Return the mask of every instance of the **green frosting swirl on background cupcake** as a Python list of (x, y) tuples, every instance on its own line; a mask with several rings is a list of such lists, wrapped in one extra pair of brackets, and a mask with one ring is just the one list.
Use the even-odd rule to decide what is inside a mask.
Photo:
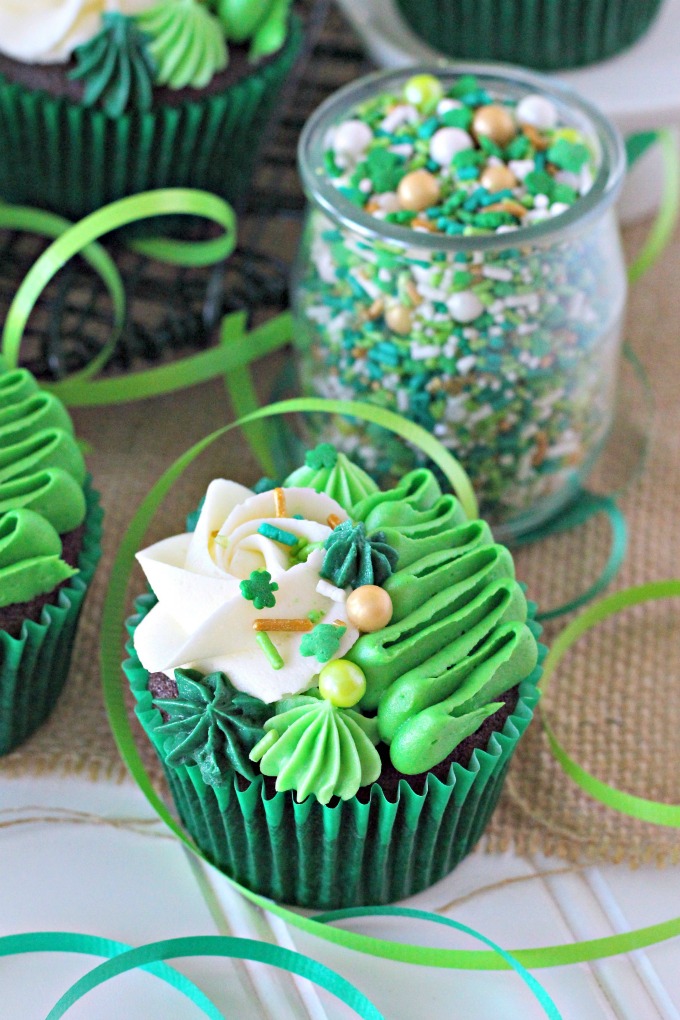
[(0, 607), (28, 601), (51, 590), (77, 572), (61, 558), (62, 546), (60, 536), (79, 527), (85, 519), (86, 504), (83, 488), (86, 472), (83, 458), (73, 434), (73, 427), (67, 411), (57, 398), (41, 390), (33, 376), (25, 368), (0, 374)]

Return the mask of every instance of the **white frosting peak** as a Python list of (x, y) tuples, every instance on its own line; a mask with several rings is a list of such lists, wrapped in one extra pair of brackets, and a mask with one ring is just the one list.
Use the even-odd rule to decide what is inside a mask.
[(28, 63), (62, 63), (67, 61), (76, 47), (90, 40), (100, 30), (102, 15), (107, 12), (118, 12), (132, 16), (156, 5), (157, 0), (0, 0), (0, 52), (16, 60)]
[[(345, 627), (335, 658), (346, 654), (360, 635), (348, 620), (345, 605), (318, 584), (324, 553), (322, 548), (312, 551), (305, 562), (292, 564), (286, 545), (258, 532), (263, 523), (310, 542), (324, 542), (331, 530), (326, 519), (331, 515), (346, 521), (347, 513), (330, 497), (304, 488), (285, 489), (286, 517), (276, 517), (274, 492), (255, 494), (231, 481), (219, 480), (211, 483), (194, 533), (175, 536), (143, 550), (137, 557), (159, 601), (135, 630), (135, 647), (141, 662), (150, 672), (162, 671), (171, 675), (176, 667), (195, 668), (205, 673), (221, 669), (236, 687), (269, 703), (312, 687), (322, 665), (312, 656), (300, 655), (301, 632), (274, 632), (269, 634), (285, 665), (275, 671), (255, 640), (254, 619), (302, 619), (313, 611), (323, 614), (318, 623), (342, 623)], [(241, 594), (240, 580), (249, 578), (253, 570), (267, 570), (277, 585), (275, 606), (259, 610)]]

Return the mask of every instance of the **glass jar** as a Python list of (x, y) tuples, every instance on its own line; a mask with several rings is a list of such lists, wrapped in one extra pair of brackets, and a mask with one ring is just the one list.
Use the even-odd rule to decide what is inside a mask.
[[(616, 373), (626, 292), (626, 275), (613, 205), (624, 179), (625, 155), (620, 135), (599, 112), (564, 86), (537, 74), (482, 66), (458, 65), (373, 74), (339, 91), (318, 108), (305, 126), (299, 145), (299, 166), (309, 205), (293, 280), (296, 347), (301, 389), (305, 395), (366, 400), (401, 413), (432, 431), (462, 462), (474, 483), (482, 513), (505, 538), (527, 532), (553, 515), (578, 492), (603, 446), (613, 415)], [(557, 107), (561, 123), (578, 131), (586, 140), (595, 162), (591, 189), (558, 215), (508, 232), (466, 236), (422, 232), (374, 217), (341, 193), (328, 177), (323, 162), (329, 131), (368, 98), (397, 91), (416, 74), (435, 74), (446, 88), (464, 74), (474, 75), (490, 96), (518, 101), (528, 94), (543, 94)], [(333, 442), (387, 482), (415, 465), (417, 456), (376, 428), (370, 435), (348, 422), (312, 422), (313, 439)], [(397, 324), (388, 310), (398, 307), (403, 320)]]

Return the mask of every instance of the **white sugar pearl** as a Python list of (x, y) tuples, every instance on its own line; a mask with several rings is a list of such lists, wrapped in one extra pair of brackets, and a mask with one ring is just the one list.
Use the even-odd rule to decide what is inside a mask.
[(448, 309), (455, 321), (465, 323), (470, 322), (477, 318), (484, 310), (484, 306), (477, 296), (472, 291), (460, 291), (452, 295), (447, 302)]
[(525, 160), (510, 160), (507, 165), (509, 169), (513, 172), (515, 176), (519, 181), (523, 181), (527, 175), (535, 169), (535, 164), (533, 160), (529, 159)]
[(397, 193), (392, 191), (393, 192), (384, 192), (373, 196), (373, 202), (385, 213), (395, 212), (401, 210), (401, 204)]
[(431, 159), (441, 166), (448, 166), (458, 152), (472, 148), (474, 144), (470, 135), (462, 129), (454, 127), (446, 127), (438, 130), (431, 138), (429, 151)]
[(516, 116), (519, 123), (532, 126), (539, 130), (547, 130), (556, 126), (558, 119), (558, 112), (554, 104), (544, 96), (537, 94), (531, 94), (523, 98), (519, 103), (516, 109)]
[(554, 202), (550, 207), (550, 215), (555, 216), (559, 215), (571, 208), (569, 204), (561, 202)]
[(348, 120), (337, 126), (333, 141), (333, 147), (336, 154), (356, 159), (362, 155), (370, 143), (373, 137), (370, 127), (362, 121), (356, 120)]
[(534, 209), (546, 209), (550, 204), (548, 196), (544, 194), (540, 193), (534, 196)]
[(381, 129), (388, 133), (392, 133), (398, 128), (405, 124), (417, 120), (419, 115), (417, 110), (412, 105), (406, 104), (400, 104), (387, 113), (381, 124)]
[(437, 115), (441, 117), (446, 113), (456, 109), (461, 109), (463, 104), (460, 101), (446, 97), (439, 101), (436, 110)]

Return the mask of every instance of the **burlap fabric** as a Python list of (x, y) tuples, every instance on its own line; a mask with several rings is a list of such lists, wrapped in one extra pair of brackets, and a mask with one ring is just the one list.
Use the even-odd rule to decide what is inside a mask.
[[(121, 781), (125, 774), (108, 727), (99, 687), (98, 663), (99, 621), (112, 558), (127, 522), (152, 481), (189, 445), (230, 418), (231, 410), (217, 381), (171, 396), (115, 408), (76, 411), (77, 432), (95, 448), (89, 462), (106, 511), (104, 554), (82, 618), (68, 685), (51, 719), (32, 740), (0, 762), (0, 776), (56, 771), (85, 774), (97, 781)], [(672, 803), (680, 801), (680, 606), (664, 601), (626, 612), (582, 639), (565, 660), (546, 700), (550, 716), (566, 749), (598, 777), (636, 794)], [(680, 402), (677, 396), (679, 370), (680, 233), (657, 267), (631, 293), (626, 335), (649, 371), (656, 409), (646, 467), (621, 500), (630, 526), (630, 549), (616, 588), (680, 574)], [(531, 727), (511, 767), (507, 785), (484, 844), (490, 850), (540, 851), (573, 861), (680, 862), (680, 834), (634, 821), (599, 807), (565, 778), (552, 758), (538, 722)], [(544, 540), (517, 553), (518, 570), (542, 608), (559, 604), (586, 587), (604, 563), (608, 546), (608, 525), (597, 517), (574, 532)], [(150, 540), (178, 531), (211, 477), (222, 475), (252, 484), (259, 474), (241, 436), (231, 435), (211, 448), (182, 479), (153, 524)], [(623, 370), (618, 424), (604, 461), (592, 483), (604, 489), (618, 484), (634, 472), (645, 426), (643, 390), (630, 372)], [(285, 354), (273, 356), (257, 373), (264, 394), (282, 365)], [(625, 242), (632, 253), (641, 242), (646, 227), (629, 230)], [(564, 618), (546, 627), (547, 641), (564, 625)], [(130, 596), (142, 588), (141, 572), (131, 583)]]

